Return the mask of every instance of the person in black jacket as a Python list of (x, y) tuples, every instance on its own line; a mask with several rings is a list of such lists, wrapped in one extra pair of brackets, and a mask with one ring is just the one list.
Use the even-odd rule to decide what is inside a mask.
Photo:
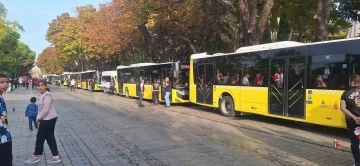
[(356, 166), (360, 165), (359, 141), (360, 135), (355, 135), (355, 130), (357, 130), (356, 128), (360, 126), (360, 76), (358, 75), (354, 75), (350, 77), (350, 84), (351, 88), (347, 90), (342, 94), (341, 98), (340, 107), (342, 111), (346, 116), (345, 115), (345, 120), (348, 130), (351, 143), (351, 149), (355, 162), (353, 165)]
[(170, 107), (170, 102), (171, 88), (172, 90), (170, 79), (169, 81), (169, 77), (166, 77), (165, 80), (164, 85), (163, 85), (165, 89), (165, 102), (166, 100), (165, 104), (166, 103), (165, 107)]

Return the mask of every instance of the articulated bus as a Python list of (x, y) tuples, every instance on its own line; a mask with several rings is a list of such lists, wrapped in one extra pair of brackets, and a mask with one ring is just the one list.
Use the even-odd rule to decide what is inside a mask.
[[(139, 78), (143, 76), (145, 86), (144, 95), (144, 99), (152, 99), (152, 85), (155, 80), (162, 85), (161, 81), (168, 77), (169, 77), (171, 83), (172, 89), (170, 100), (173, 103), (184, 103), (189, 102), (189, 82), (188, 84), (189, 76), (189, 63), (170, 62), (168, 63), (145, 63), (133, 64), (129, 66), (119, 66), (117, 69), (117, 93), (126, 97), (138, 97), (137, 92), (137, 88), (136, 84), (139, 82)], [(165, 89), (161, 88), (159, 95), (159, 101), (164, 102), (165, 100)]]
[(81, 83), (81, 89), (89, 90), (90, 83), (90, 79), (92, 79), (96, 82), (95, 83), (94, 91), (101, 91), (101, 88), (99, 87), (100, 81), (101, 76), (100, 75), (98, 71), (96, 70), (87, 70), (89, 71), (81, 72), (80, 76), (81, 75), (80, 79)]
[(354, 38), (350, 39), (338, 40), (306, 44), (295, 42), (280, 42), (240, 48), (235, 53), (208, 55), (205, 53), (192, 55), (190, 63), (190, 102), (201, 105), (211, 107), (218, 108), (223, 115), (228, 116), (234, 116), (236, 111), (244, 113), (250, 113), (291, 120), (327, 126), (342, 128), (346, 128), (344, 115), (340, 109), (340, 98), (345, 89), (349, 88), (349, 76), (353, 74), (360, 74), (360, 38)]

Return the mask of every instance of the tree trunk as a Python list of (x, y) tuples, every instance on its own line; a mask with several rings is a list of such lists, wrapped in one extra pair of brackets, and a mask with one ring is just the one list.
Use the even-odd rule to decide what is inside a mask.
[(292, 40), (293, 32), (293, 28), (291, 28), (289, 34), (288, 41), (291, 41)]
[(266, 0), (264, 6), (260, 19), (257, 26), (257, 30), (256, 39), (254, 44), (260, 44), (261, 41), (265, 30), (268, 23), (272, 8), (273, 8), (274, 2), (273, 0)]
[[(260, 43), (263, 37), (264, 32), (268, 23), (269, 18), (274, 4), (274, 0), (239, 0), (238, 3), (228, 3), (223, 0), (215, 0), (219, 5), (240, 20), (244, 29), (242, 33), (244, 37), (243, 45), (255, 45)], [(260, 16), (258, 19), (258, 5), (263, 5), (263, 8), (260, 14)]]
[(144, 22), (144, 23), (138, 26), (139, 31), (140, 31), (143, 36), (145, 41), (148, 46), (148, 48), (150, 55), (154, 57), (155, 58), (150, 58), (153, 59), (159, 59), (160, 57), (160, 56), (157, 50), (155, 42), (152, 38), (146, 26), (146, 22)]
[(331, 0), (317, 0), (317, 11), (315, 16), (314, 17), (316, 20), (316, 36), (315, 41), (323, 41), (328, 40), (328, 30), (330, 13), (331, 5)]

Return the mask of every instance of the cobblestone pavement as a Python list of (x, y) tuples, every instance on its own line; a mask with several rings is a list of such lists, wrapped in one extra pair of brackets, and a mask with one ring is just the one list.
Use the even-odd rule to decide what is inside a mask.
[[(117, 96), (111, 96), (101, 93), (91, 93), (81, 90), (73, 92), (63, 89), (51, 87), (59, 117), (56, 129), (56, 134), (60, 155), (63, 161), (60, 165), (142, 165), (248, 165), (252, 166), (265, 165), (350, 165), (353, 161), (349, 152), (321, 146), (331, 139), (328, 136), (304, 131), (300, 129), (293, 129), (276, 124), (265, 126), (265, 122), (241, 118), (226, 118), (209, 111), (204, 111), (186, 108), (182, 106), (175, 106), (169, 109), (147, 105), (143, 108), (138, 108), (134, 99), (127, 99)], [(29, 131), (27, 119), (24, 114), (24, 110), (29, 100), (35, 93), (30, 90), (24, 90), (16, 89), (14, 92), (4, 95), (9, 111), (9, 124), (13, 137), (14, 161), (15, 165), (24, 165), (24, 160), (33, 153), (36, 133)], [(45, 159), (51, 156), (50, 151), (46, 145), (45, 156), (39, 165), (46, 165)], [(292, 139), (293, 138), (312, 140), (303, 142)], [(315, 144), (310, 141), (317, 141), (321, 143)]]

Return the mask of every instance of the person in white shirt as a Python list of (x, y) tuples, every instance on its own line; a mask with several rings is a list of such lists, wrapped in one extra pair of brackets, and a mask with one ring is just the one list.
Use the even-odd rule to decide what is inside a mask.
[(23, 89), (23, 78), (21, 77), (19, 77), (19, 83), (20, 89)]
[(71, 89), (69, 90), (74, 91), (76, 82), (75, 83), (75, 79), (72, 79), (70, 83), (70, 87)]
[(247, 73), (246, 73), (242, 80), (242, 85), (249, 86), (250, 85), (248, 77), (249, 79), (250, 75)]
[(142, 103), (144, 92), (144, 87), (145, 89), (144, 84), (144, 79), (141, 77), (140, 76), (140, 81), (138, 85), (138, 91), (139, 101), (138, 106), (140, 107), (144, 107), (144, 105)]

